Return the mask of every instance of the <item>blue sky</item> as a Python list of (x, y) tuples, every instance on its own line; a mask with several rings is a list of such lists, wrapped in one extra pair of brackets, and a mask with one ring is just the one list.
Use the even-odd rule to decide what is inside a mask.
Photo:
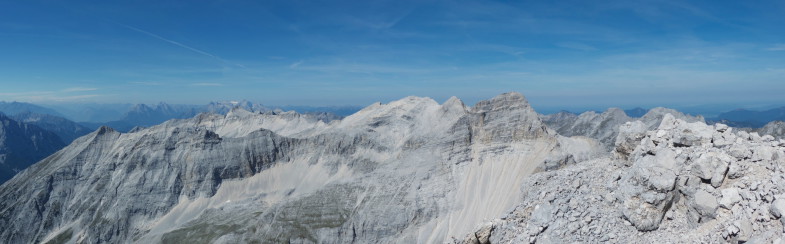
[(42, 103), (152, 103), (163, 102), (201, 104), (216, 100), (246, 99), (267, 104), (318, 105), (365, 105), (379, 100), (384, 102), (410, 95), (427, 96), (441, 102), (454, 95), (470, 103), (508, 91), (523, 92), (536, 107), (584, 107), (725, 104), (744, 106), (785, 103), (785, 1), (397, 1), (0, 1), (0, 100)]

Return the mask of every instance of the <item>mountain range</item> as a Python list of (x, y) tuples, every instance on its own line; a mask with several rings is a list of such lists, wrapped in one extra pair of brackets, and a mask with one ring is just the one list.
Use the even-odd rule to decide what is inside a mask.
[[(779, 139), (785, 123), (773, 122), (758, 130), (742, 130), (722, 124), (707, 125), (702, 116), (690, 116), (668, 108), (654, 108), (636, 118), (615, 107), (604, 112), (538, 114), (520, 93), (505, 93), (471, 106), (454, 97), (440, 104), (430, 98), (408, 97), (385, 104), (376, 103), (346, 117), (329, 119), (324, 114), (272, 111), (236, 106), (224, 111), (206, 113), (122, 132), (103, 125), (26, 169), (0, 187), (0, 240), (9, 243), (516, 243), (613, 242), (624, 243), (693, 241), (698, 242), (775, 242), (781, 235), (785, 220), (785, 171), (785, 140)], [(157, 115), (184, 116), (190, 108), (163, 105), (134, 109), (145, 121), (160, 119)], [(39, 127), (7, 119), (14, 131)], [(42, 139), (43, 134), (27, 135), (26, 139)]]
[[(212, 102), (206, 105), (172, 105), (165, 103), (160, 103), (154, 106), (139, 104), (133, 106), (118, 120), (106, 122), (84, 122), (80, 124), (94, 129), (105, 125), (122, 132), (126, 132), (136, 127), (147, 127), (159, 124), (170, 119), (184, 119), (193, 117), (201, 113), (206, 113), (227, 114), (231, 109), (239, 107), (247, 111), (260, 113), (269, 112), (283, 112), (280, 108), (272, 109), (265, 106), (247, 101), (226, 101), (222, 102)], [(288, 107), (293, 108), (302, 109), (301, 113), (308, 114), (314, 114), (326, 121), (343, 118), (342, 117), (329, 111), (336, 111), (344, 114), (351, 110), (350, 107)]]
[(225, 115), (203, 114), (187, 120), (175, 120), (131, 133), (120, 133), (104, 126), (30, 168), (0, 187), (1, 211), (10, 214), (0, 220), (0, 239), (16, 242), (44, 242), (52, 240), (99, 242), (130, 240), (137, 242), (311, 242), (432, 242), (463, 234), (484, 218), (500, 214), (513, 205), (519, 194), (519, 182), (542, 167), (529, 162), (552, 161), (551, 166), (558, 167), (574, 154), (588, 155), (593, 146), (589, 141), (561, 137), (550, 133), (520, 93), (502, 94), (468, 109), (460, 100), (453, 98), (441, 105), (430, 99), (411, 97), (387, 104), (372, 105), (342, 120), (327, 123), (295, 113), (261, 114), (235, 109)]

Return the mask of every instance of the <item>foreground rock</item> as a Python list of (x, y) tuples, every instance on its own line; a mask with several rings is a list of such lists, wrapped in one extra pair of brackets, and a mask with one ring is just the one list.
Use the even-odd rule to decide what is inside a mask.
[[(539, 173), (527, 179), (521, 203), (507, 214), (486, 224), (486, 229), (492, 229), (489, 239), (490, 243), (569, 243), (576, 242), (651, 243), (679, 243), (683, 242), (722, 243), (732, 242), (769, 243), (783, 240), (783, 225), (785, 182), (785, 141), (776, 140), (772, 137), (739, 131), (720, 124), (710, 126), (700, 122), (689, 123), (666, 114), (656, 130), (644, 131), (645, 126), (631, 122), (622, 126), (621, 133), (616, 142), (617, 155), (583, 162), (555, 171)], [(464, 242), (469, 239), (459, 239), (455, 242)], [(543, 219), (548, 221), (543, 227)]]

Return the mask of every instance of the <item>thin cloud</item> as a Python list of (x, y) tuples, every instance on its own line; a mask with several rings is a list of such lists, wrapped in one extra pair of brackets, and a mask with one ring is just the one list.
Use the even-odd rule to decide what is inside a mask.
[(44, 95), (26, 95), (14, 96), (14, 99), (19, 101), (34, 102), (68, 102), (81, 101), (93, 98), (104, 96), (105, 95), (91, 94), (72, 96), (59, 96), (51, 94), (46, 94)]
[(129, 84), (136, 85), (153, 86), (158, 86), (162, 85), (162, 83), (154, 82), (129, 82)]
[(299, 61), (298, 61), (289, 65), (290, 70), (291, 69), (295, 69), (300, 66), (300, 65), (304, 63), (305, 62), (301, 60)]
[(19, 97), (23, 96), (40, 95), (52, 94), (55, 92), (47, 91), (32, 91), (28, 92), (12, 92), (0, 93), (0, 96)]
[(238, 66), (243, 68), (247, 68), (243, 65), (239, 64), (234, 64), (216, 55), (189, 46), (173, 40), (168, 39), (158, 35), (132, 26), (120, 24), (127, 28), (135, 31), (149, 36), (163, 41), (180, 47), (197, 53), (206, 56), (213, 58), (222, 62), (226, 64), (230, 64)]
[(88, 95), (68, 96), (58, 97), (54, 97), (53, 100), (58, 101), (64, 101), (62, 102), (71, 101), (83, 100), (85, 99), (99, 97), (104, 95), (92, 94), (88, 94)]
[(780, 44), (776, 45), (772, 47), (766, 49), (766, 50), (771, 51), (785, 51), (785, 44)]
[(219, 86), (223, 86), (223, 84), (219, 83), (193, 83), (190, 85), (195, 86), (210, 86), (214, 87)]
[(96, 88), (78, 87), (73, 87), (71, 88), (63, 89), (62, 92), (70, 93), (73, 92), (77, 92), (94, 91), (99, 89), (97, 88)]
[(556, 46), (560, 46), (559, 47), (571, 49), (583, 51), (594, 51), (598, 50), (597, 48), (586, 44), (574, 42), (565, 42), (561, 43), (557, 43)]

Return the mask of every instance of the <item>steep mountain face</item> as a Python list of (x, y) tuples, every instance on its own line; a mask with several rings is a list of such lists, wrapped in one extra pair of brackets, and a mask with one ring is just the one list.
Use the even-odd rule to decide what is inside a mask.
[(681, 119), (691, 122), (704, 121), (702, 116), (695, 117), (681, 113), (675, 110), (659, 107), (650, 110), (645, 114), (639, 118), (632, 118), (626, 115), (623, 110), (616, 108), (609, 109), (602, 113), (597, 113), (593, 111), (585, 112), (577, 116), (568, 112), (562, 112), (554, 114), (541, 116), (544, 123), (559, 134), (565, 136), (583, 136), (596, 139), (610, 151), (613, 147), (621, 125), (627, 122), (634, 121), (642, 121), (646, 128), (653, 129), (659, 126), (661, 120), (667, 114), (671, 114)]
[(27, 124), (31, 124), (39, 127), (45, 130), (55, 133), (64, 143), (69, 144), (75, 139), (84, 135), (88, 134), (93, 131), (81, 125), (67, 119), (53, 115), (28, 112), (24, 112), (15, 115), (12, 117), (16, 120)]
[(238, 243), (263, 242), (373, 243), (378, 242), (411, 243), (442, 242), (469, 232), (476, 224), (504, 213), (519, 200), (523, 181), (534, 172), (565, 167), (597, 154), (601, 146), (587, 138), (567, 138), (550, 133), (521, 94), (506, 93), (468, 108), (455, 97), (441, 105), (428, 98), (409, 97), (389, 104), (374, 104), (344, 119), (327, 123), (312, 116), (293, 113), (255, 113), (235, 108), (225, 115), (203, 114), (190, 119), (175, 120), (131, 133), (120, 133), (105, 127), (74, 141), (71, 145), (29, 168), (0, 188), (0, 239), (12, 243), (48, 242)]
[(65, 146), (58, 136), (48, 131), (42, 129), (36, 126), (16, 121), (0, 113), (0, 183), (5, 182), (10, 179), (20, 171), (35, 163)]
[(781, 243), (785, 217), (785, 170), (785, 141), (733, 129), (723, 124), (707, 125), (701, 122), (689, 123), (666, 114), (657, 130), (647, 131), (643, 122), (637, 121), (624, 124), (616, 144), (616, 156), (582, 162), (562, 169), (534, 175), (523, 183), (526, 187), (518, 205), (505, 216), (482, 224), (460, 242), (467, 243), (571, 243), (575, 242), (650, 243)]

